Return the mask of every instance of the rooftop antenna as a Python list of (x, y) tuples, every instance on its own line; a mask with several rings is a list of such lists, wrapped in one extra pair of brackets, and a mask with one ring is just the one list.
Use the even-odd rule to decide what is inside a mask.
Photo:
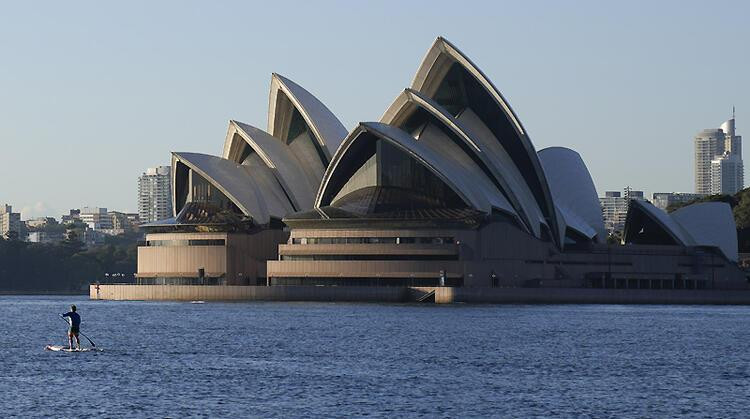
[(733, 104), (732, 111), (732, 119), (735, 119), (735, 107)]

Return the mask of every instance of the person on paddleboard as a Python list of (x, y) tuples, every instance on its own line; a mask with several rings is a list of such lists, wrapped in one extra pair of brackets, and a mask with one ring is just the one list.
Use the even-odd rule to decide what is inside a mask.
[(70, 326), (68, 332), (69, 345), (69, 349), (72, 350), (73, 348), (73, 338), (75, 337), (77, 344), (77, 349), (81, 348), (79, 335), (79, 331), (81, 319), (80, 315), (76, 311), (76, 306), (71, 304), (71, 311), (68, 312), (61, 315), (63, 318), (68, 317)]

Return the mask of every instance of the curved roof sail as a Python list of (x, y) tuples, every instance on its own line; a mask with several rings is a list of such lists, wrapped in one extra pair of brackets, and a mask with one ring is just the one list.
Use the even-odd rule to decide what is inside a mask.
[(691, 237), (695, 245), (718, 247), (728, 259), (736, 262), (738, 258), (738, 246), (736, 226), (731, 208), (726, 202), (705, 202), (703, 203), (696, 203), (679, 209), (670, 214), (671, 218), (678, 222)]
[(477, 66), (453, 45), (440, 36), (428, 52), (414, 78), (412, 88), (433, 99), (461, 121), (463, 115), (477, 118), (469, 118), (476, 126), (467, 126), (474, 131), (485, 130), (491, 133), (495, 140), (504, 148), (531, 191), (552, 233), (554, 240), (560, 245), (563, 240), (564, 232), (557, 220), (557, 214), (547, 182), (532, 143), (516, 115), (497, 89)]
[(457, 120), (442, 107), (431, 99), (412, 89), (405, 89), (394, 101), (382, 118), (381, 122), (398, 127), (412, 134), (420, 142), (445, 155), (447, 159), (456, 160), (465, 170), (465, 176), (469, 176), (476, 184), (476, 188), (481, 188), (494, 207), (513, 216), (522, 227), (539, 237), (539, 225), (540, 215), (538, 208), (534, 222), (530, 222), (526, 214), (534, 210), (526, 207), (522, 204), (536, 205), (532, 197), (525, 202), (519, 201), (520, 187), (511, 176), (505, 176), (507, 171), (497, 165), (493, 156), (486, 152), (484, 144), (468, 134), (461, 122)]
[(627, 242), (647, 244), (670, 244), (675, 245), (688, 246), (692, 244), (692, 240), (689, 236), (675, 220), (671, 217), (667, 213), (648, 202), (640, 200), (631, 200), (629, 206), (623, 233), (623, 241)]
[(284, 141), (289, 144), (306, 131), (312, 134), (310, 140), (318, 153), (324, 169), (327, 165), (331, 158), (347, 134), (347, 130), (330, 110), (314, 96), (305, 89), (288, 79), (273, 72), (272, 77), (269, 100), (268, 125), (268, 131), (271, 135)]
[[(247, 167), (219, 157), (197, 153), (175, 153), (173, 153), (173, 167), (182, 164), (208, 182), (235, 205), (244, 214), (253, 218), (254, 222), (260, 225), (267, 224), (271, 217), (281, 219), (285, 215), (293, 211), (291, 204), (283, 199), (283, 193), (280, 189), (280, 185), (273, 179)], [(187, 179), (177, 179), (178, 184), (187, 180), (189, 189), (193, 181), (192, 176), (188, 176)], [(179, 190), (185, 185), (176, 184), (174, 189)]]
[(311, 176), (303, 168), (302, 164), (288, 145), (260, 129), (247, 124), (232, 120), (229, 125), (224, 147), (223, 157), (242, 165), (254, 152), (261, 160), (274, 174), (292, 203), (296, 211), (312, 207), (320, 178)]
[(694, 246), (717, 247), (729, 260), (737, 262), (738, 258), (738, 247), (735, 221), (730, 207), (727, 203), (717, 202), (696, 203), (682, 208), (672, 213), (668, 214), (650, 203), (634, 199), (630, 204), (626, 221), (623, 240), (627, 242), (649, 244), (674, 244), (684, 246)]
[[(364, 162), (373, 151), (371, 147), (369, 155), (366, 151), (368, 146), (372, 145), (378, 139), (382, 139), (426, 168), (459, 196), (467, 206), (488, 213), (492, 211), (492, 206), (480, 188), (468, 177), (464, 174), (465, 170), (462, 166), (445, 154), (419, 141), (403, 130), (386, 124), (374, 122), (362, 123), (348, 136), (336, 154), (323, 179), (316, 201), (316, 207), (330, 206), (334, 198), (352, 176), (361, 166), (359, 162)], [(348, 162), (358, 162), (353, 164), (342, 164)], [(507, 209), (512, 210), (508, 204)]]
[(541, 162), (556, 205), (564, 216), (566, 225), (591, 239), (600, 242), (606, 241), (607, 234), (604, 224), (601, 207), (593, 180), (581, 157), (576, 151), (562, 147), (550, 147), (539, 151), (538, 155)]
[(415, 90), (407, 88), (396, 99), (382, 117), (381, 122), (399, 126), (414, 125), (409, 119), (416, 120), (413, 116), (420, 109), (429, 114), (443, 125), (452, 133), (452, 137), (465, 153), (469, 155), (475, 163), (502, 193), (512, 206), (523, 227), (536, 236), (540, 238), (540, 226), (547, 224), (527, 184), (507, 153), (492, 135), (470, 130), (465, 122), (456, 118), (434, 100)]

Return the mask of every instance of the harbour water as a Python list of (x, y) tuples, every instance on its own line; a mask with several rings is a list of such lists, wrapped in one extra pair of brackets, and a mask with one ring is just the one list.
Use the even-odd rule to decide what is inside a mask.
[[(0, 367), (0, 404), (3, 416), (216, 417), (388, 416), (471, 417), (587, 416), (666, 417), (685, 416), (746, 417), (750, 406), (750, 307), (678, 306), (531, 305), (505, 306), (308, 303), (207, 303), (90, 301), (83, 296), (46, 297), (0, 296), (5, 335), (5, 351)], [(67, 326), (56, 316), (75, 302), (83, 319), (82, 329), (104, 352), (68, 353), (43, 351), (45, 344), (63, 344)]]

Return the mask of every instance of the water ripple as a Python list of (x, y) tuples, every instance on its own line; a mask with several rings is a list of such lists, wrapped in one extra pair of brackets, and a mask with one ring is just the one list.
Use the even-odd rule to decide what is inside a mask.
[[(0, 368), (0, 401), (4, 416), (105, 417), (341, 417), (356, 416), (393, 417), (745, 417), (750, 406), (750, 357), (747, 352), (749, 307), (644, 306), (470, 306), (283, 303), (216, 303), (96, 302), (73, 297), (1, 297), (0, 306), (6, 317), (6, 350)], [(78, 305), (84, 320), (82, 329), (106, 351), (74, 354), (44, 352), (44, 344), (64, 342), (65, 325), (55, 316), (73, 302)]]

